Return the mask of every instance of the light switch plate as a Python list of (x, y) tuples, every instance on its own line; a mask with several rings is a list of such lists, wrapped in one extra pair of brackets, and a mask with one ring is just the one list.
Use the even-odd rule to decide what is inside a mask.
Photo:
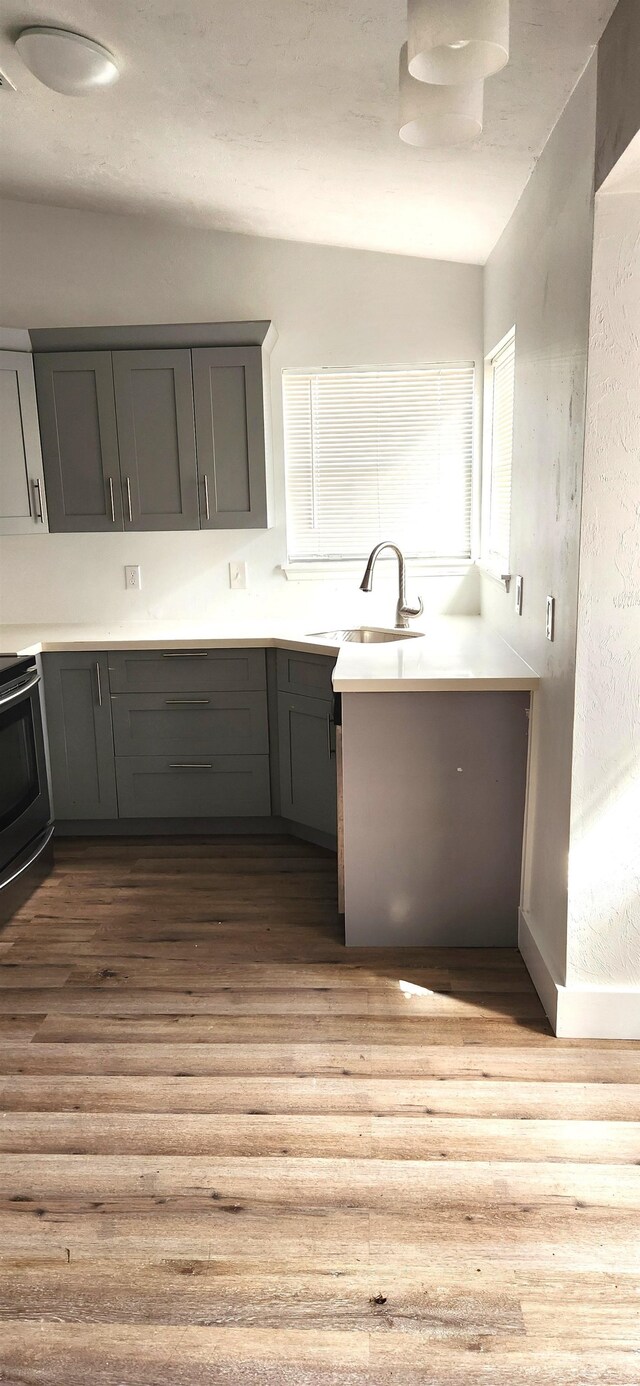
[(128, 590), (140, 590), (141, 586), (141, 570), (139, 565), (125, 565), (125, 585)]
[(242, 590), (246, 589), (247, 583), (247, 566), (245, 562), (239, 561), (233, 561), (229, 563), (229, 584), (231, 589), (236, 590)]
[(554, 641), (555, 629), (555, 597), (548, 595), (546, 601), (546, 638), (550, 641)]
[(523, 593), (523, 579), (521, 575), (517, 575), (515, 578), (515, 610), (518, 615), (522, 615)]

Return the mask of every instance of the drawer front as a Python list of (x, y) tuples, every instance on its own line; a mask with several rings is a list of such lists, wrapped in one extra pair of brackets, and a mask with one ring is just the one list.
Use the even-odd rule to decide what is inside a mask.
[(298, 651), (277, 650), (277, 681), (279, 691), (294, 694), (300, 694), (318, 698), (332, 698), (332, 674), (336, 661), (335, 655), (328, 656), (302, 653)]
[(254, 755), (269, 754), (269, 742), (266, 695), (260, 692), (244, 693), (211, 693), (191, 690), (187, 693), (116, 695), (112, 697), (112, 716), (116, 755), (162, 755), (172, 757), (183, 753), (189, 755)]
[(175, 759), (163, 756), (116, 757), (116, 771), (119, 813), (120, 818), (170, 818), (268, 816), (271, 812), (268, 756), (225, 756), (201, 758), (185, 755)]
[(112, 693), (158, 692), (167, 693), (175, 692), (190, 693), (197, 691), (260, 691), (266, 688), (265, 654), (263, 649), (205, 650), (194, 646), (191, 650), (109, 652), (110, 687)]

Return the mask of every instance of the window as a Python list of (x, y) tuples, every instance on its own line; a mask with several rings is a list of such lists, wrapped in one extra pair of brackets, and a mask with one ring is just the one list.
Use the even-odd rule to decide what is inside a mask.
[(399, 544), (406, 556), (426, 559), (468, 561), (471, 555), (471, 523), (473, 478), (474, 363), (395, 368), (283, 372), (288, 543), (289, 559), (294, 563), (366, 558), (376, 543), (387, 538)]
[(510, 556), (511, 488), (513, 441), (515, 358), (515, 329), (512, 330), (486, 362), (484, 503), (483, 508), (483, 558), (489, 567), (502, 574), (509, 573)]

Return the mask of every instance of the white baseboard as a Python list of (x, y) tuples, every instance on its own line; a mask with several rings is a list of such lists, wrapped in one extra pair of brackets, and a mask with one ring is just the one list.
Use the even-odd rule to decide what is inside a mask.
[(519, 948), (538, 994), (556, 1036), (567, 1038), (640, 1040), (640, 987), (628, 988), (614, 988), (579, 986), (567, 987), (556, 980), (530, 924), (520, 909), (518, 937)]

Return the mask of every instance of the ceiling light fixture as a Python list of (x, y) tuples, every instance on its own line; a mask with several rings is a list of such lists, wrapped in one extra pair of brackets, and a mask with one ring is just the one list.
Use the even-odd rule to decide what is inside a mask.
[(509, 0), (408, 0), (408, 65), (410, 74), (419, 81), (439, 85), (469, 83), (481, 80), (497, 72), (509, 61)]
[(407, 61), (407, 45), (404, 44), (400, 54), (400, 137), (406, 144), (433, 149), (445, 145), (461, 145), (471, 142), (481, 134), (483, 118), (483, 83), (448, 85), (430, 85), (414, 79), (409, 73)]
[(82, 95), (115, 82), (119, 74), (117, 63), (112, 54), (99, 44), (77, 33), (50, 27), (37, 26), (24, 29), (15, 41), (18, 52), (28, 68), (43, 84), (56, 91), (68, 95)]

